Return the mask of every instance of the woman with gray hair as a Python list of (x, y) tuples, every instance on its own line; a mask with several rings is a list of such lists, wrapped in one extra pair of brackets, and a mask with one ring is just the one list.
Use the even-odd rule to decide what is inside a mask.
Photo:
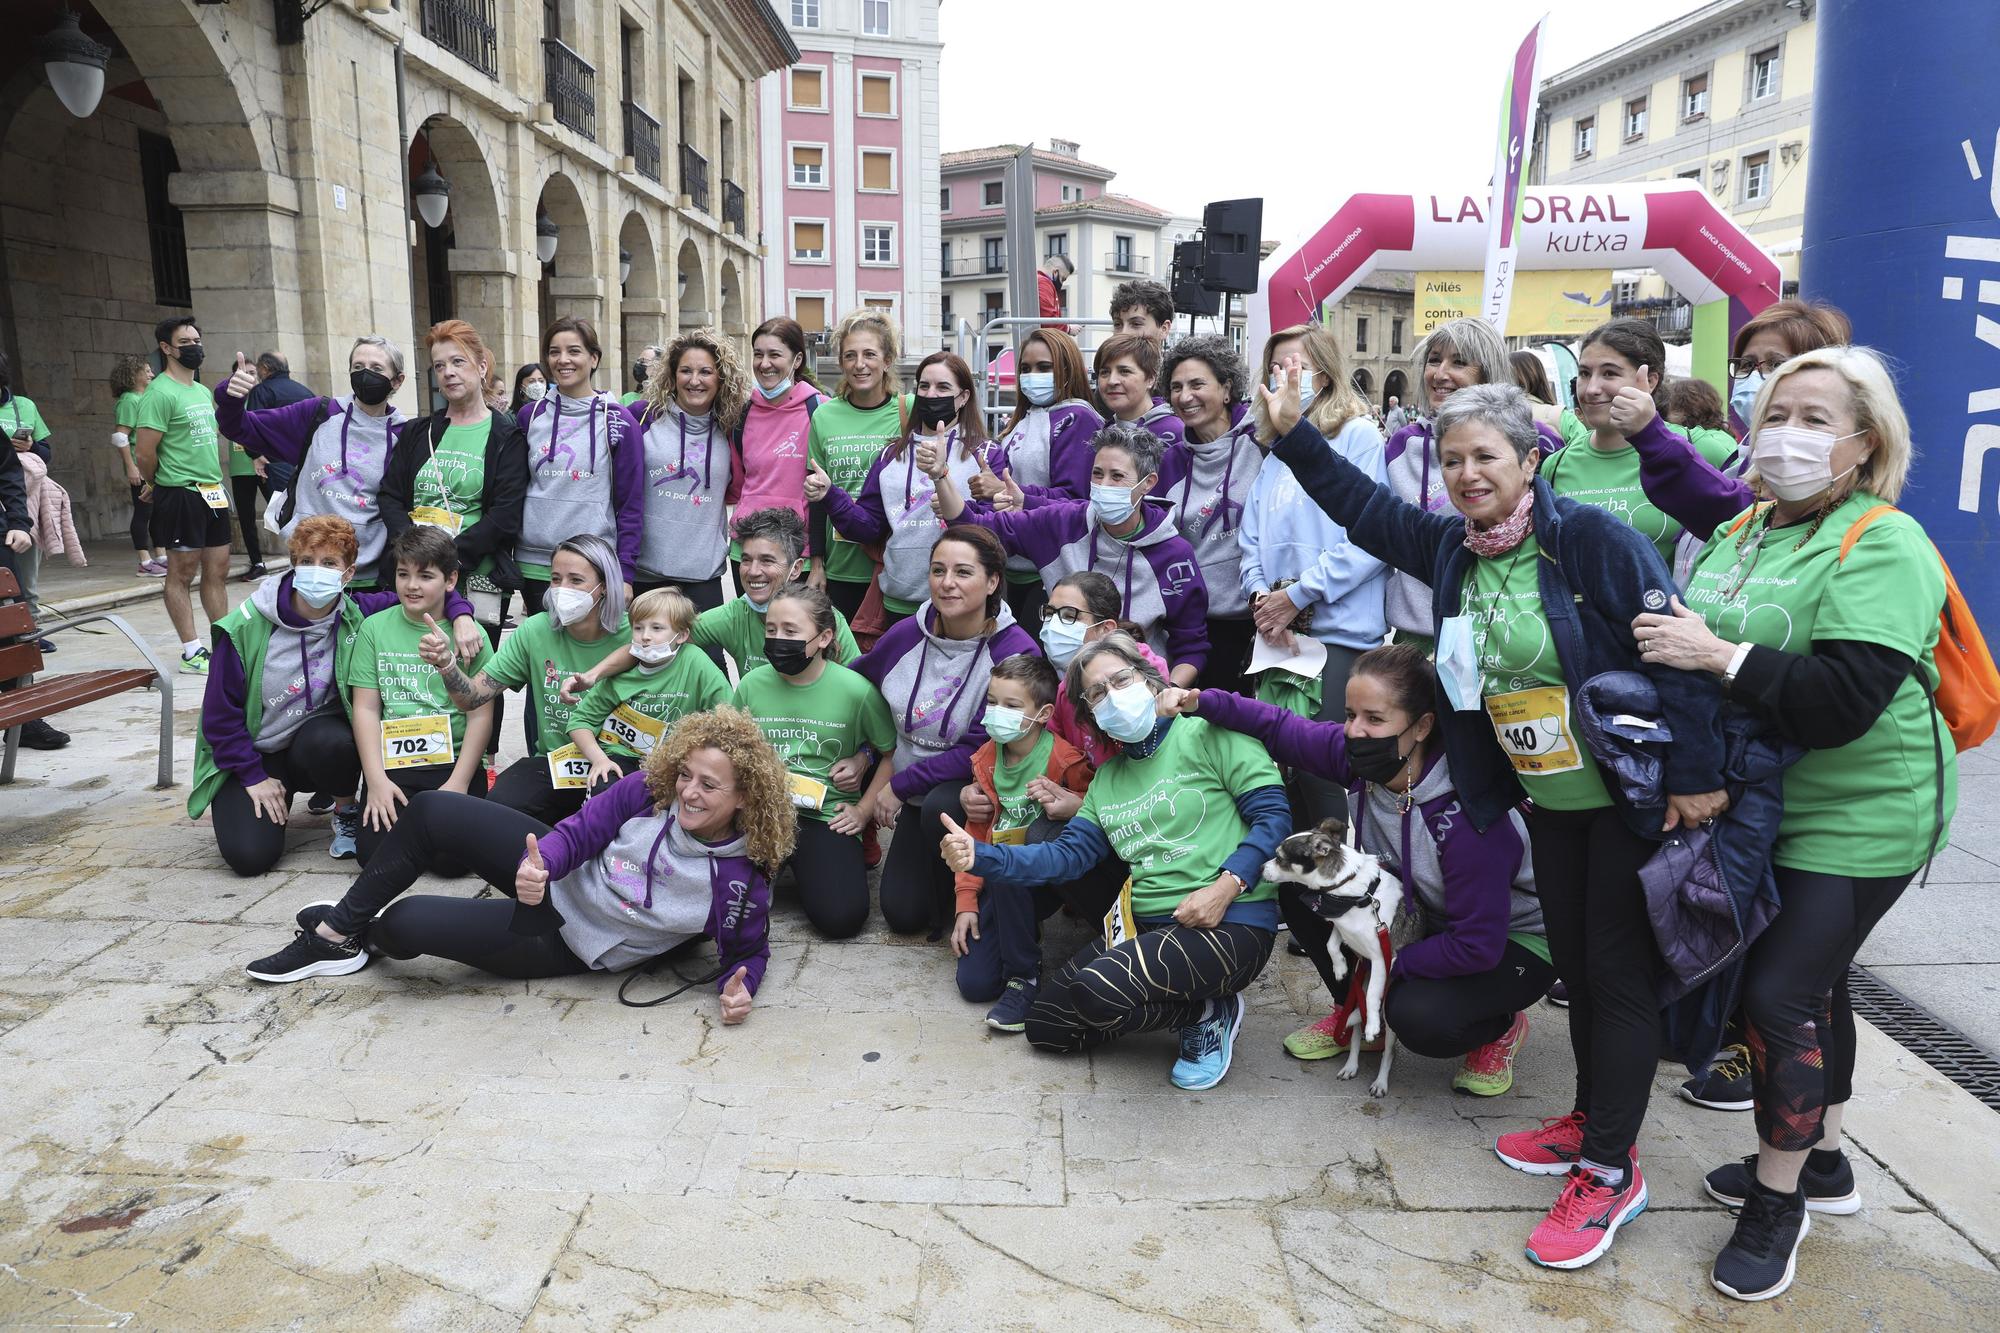
[(258, 384), (254, 368), (246, 367), (215, 388), (217, 426), (224, 437), (241, 444), (247, 454), (289, 465), (296, 471), (277, 521), (288, 538), (301, 519), (328, 513), (350, 522), (361, 548), (351, 588), (368, 589), (378, 585), (378, 568), (388, 537), (377, 498), (388, 459), (405, 419), (388, 400), (405, 382), (404, 352), (387, 337), (370, 333), (355, 340), (349, 358), (349, 396), (307, 398), (284, 406), (246, 411), (244, 398)]
[(1163, 460), (1161, 493), (1173, 503), (1176, 527), (1193, 548), (1209, 594), (1210, 655), (1197, 687), (1240, 690), (1255, 631), (1241, 573), (1244, 552), (1241, 540), (1251, 489), (1263, 461), (1246, 406), (1247, 374), (1240, 358), (1222, 337), (1206, 335), (1182, 339), (1165, 353), (1159, 380), (1185, 428), (1184, 444), (1170, 448)]
[[(1654, 544), (1602, 509), (1556, 495), (1538, 474), (1541, 438), (1524, 394), (1510, 383), (1470, 386), (1444, 397), (1434, 419), (1441, 477), (1454, 513), (1437, 513), (1401, 498), (1333, 452), (1299, 409), (1297, 362), (1292, 361), (1281, 392), (1258, 388), (1278, 457), (1357, 544), (1434, 592), (1430, 621), (1442, 691), (1438, 712), (1447, 757), (1473, 827), (1484, 832), (1529, 796), (1528, 828), (1553, 962), (1569, 989), (1577, 1087), (1572, 1112), (1499, 1139), (1495, 1151), (1504, 1163), (1526, 1173), (1567, 1176), (1559, 1199), (1526, 1243), (1529, 1259), (1548, 1267), (1581, 1268), (1608, 1249), (1620, 1225), (1644, 1211), (1647, 1187), (1632, 1151), (1650, 1094), (1660, 1036), (1657, 979), (1662, 968), (1637, 874), (1665, 832), (1710, 820), (1728, 806), (1721, 784), (1721, 692), (1712, 679), (1641, 659), (1632, 617), (1669, 606), (1675, 586)], [(1572, 697), (1587, 680), (1607, 671), (1642, 671), (1655, 686), (1673, 743), (1665, 753), (1665, 808), (1632, 806), (1618, 782), (1606, 782), (1577, 729)]]
[(475, 676), (468, 678), (439, 634), (426, 635), (419, 648), (425, 660), (438, 670), (455, 705), (468, 712), (508, 690), (527, 687), (534, 721), (534, 752), (502, 771), (488, 798), (550, 824), (578, 811), (589, 794), (590, 762), (568, 737), (574, 705), (564, 702), (559, 687), (571, 674), (586, 671), (630, 639), (619, 552), (602, 535), (580, 534), (559, 542), (550, 559), (550, 583), (540, 612), (526, 617)]
[(992, 530), (1011, 553), (1033, 561), (1049, 587), (1076, 570), (1096, 570), (1110, 576), (1121, 592), (1121, 618), (1138, 626), (1150, 646), (1171, 664), (1172, 684), (1191, 685), (1209, 660), (1208, 591), (1193, 548), (1174, 526), (1172, 505), (1152, 496), (1159, 482), (1164, 444), (1156, 434), (1137, 422), (1112, 422), (1092, 439), (1091, 499), (1087, 502), (1048, 500), (1032, 510), (1020, 509), (1025, 497), (1009, 476), (1002, 509), (969, 503), (950, 474), (938, 478), (932, 507), (948, 522), (969, 522)]

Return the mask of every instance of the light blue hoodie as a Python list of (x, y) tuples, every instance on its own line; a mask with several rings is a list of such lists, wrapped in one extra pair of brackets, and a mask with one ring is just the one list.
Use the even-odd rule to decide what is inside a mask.
[[(1243, 590), (1254, 598), (1285, 578), (1298, 580), (1285, 592), (1299, 608), (1312, 607), (1312, 636), (1322, 642), (1363, 650), (1381, 645), (1386, 632), (1384, 604), (1388, 567), (1351, 543), (1346, 533), (1301, 487), (1290, 469), (1273, 454), (1265, 457), (1250, 491), (1238, 535), (1243, 555), (1240, 571)], [(1380, 433), (1367, 417), (1351, 419), (1330, 442), (1334, 450), (1376, 482), (1385, 478), (1384, 445)]]

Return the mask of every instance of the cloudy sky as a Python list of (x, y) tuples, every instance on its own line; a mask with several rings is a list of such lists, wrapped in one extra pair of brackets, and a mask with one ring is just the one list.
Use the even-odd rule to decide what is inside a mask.
[(1109, 188), (1194, 217), (1209, 199), (1264, 196), (1266, 238), (1289, 242), (1356, 190), (1483, 189), (1489, 180), (1500, 86), (1513, 51), (1539, 15), (1550, 14), (1544, 77), (1700, 7), (1708, 0), (1659, 0), (1632, 6), (1593, 0), (1131, 0), (943, 0), (941, 126), (945, 151), (1055, 137), (1076, 140), (1083, 158), (1119, 172)]

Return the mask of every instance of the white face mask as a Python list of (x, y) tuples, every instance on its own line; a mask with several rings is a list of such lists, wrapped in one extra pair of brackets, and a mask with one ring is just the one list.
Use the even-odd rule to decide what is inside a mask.
[(523, 386), (523, 391), (524, 398), (530, 401), (536, 401), (543, 398), (547, 390), (547, 385), (542, 382), (529, 382)]
[(659, 666), (670, 662), (675, 656), (680, 645), (672, 641), (650, 644), (641, 644), (635, 640), (629, 644), (630, 651), (635, 659), (644, 666)]
[(1802, 501), (1829, 489), (1855, 467), (1835, 476), (1831, 469), (1831, 453), (1839, 441), (1866, 433), (1859, 431), (1836, 437), (1828, 432), (1801, 427), (1779, 425), (1760, 428), (1751, 440), (1751, 463), (1760, 478), (1778, 500)]
[(544, 598), (544, 608), (559, 625), (566, 627), (574, 626), (588, 617), (593, 610), (595, 598), (592, 593), (580, 589), (560, 587), (549, 589)]

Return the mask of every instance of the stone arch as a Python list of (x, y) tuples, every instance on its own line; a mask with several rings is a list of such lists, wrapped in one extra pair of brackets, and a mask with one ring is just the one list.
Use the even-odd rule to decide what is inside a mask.
[(1352, 371), (1351, 379), (1354, 388), (1365, 402), (1372, 395), (1372, 376), (1369, 370), (1364, 367), (1358, 367)]
[(412, 345), (420, 345), (423, 331), (442, 318), (453, 317), (468, 320), (500, 355), (508, 328), (511, 286), (506, 258), (505, 225), (491, 167), (482, 140), (463, 122), (440, 110), (421, 120), (409, 147), (406, 166), (411, 180), (433, 165), (450, 185), (449, 206), (443, 225), (433, 230), (412, 209), (411, 228), (414, 239), (411, 255), (416, 299), (412, 314)]
[(582, 316), (601, 326), (605, 284), (600, 277), (589, 211), (577, 181), (559, 169), (552, 169), (540, 189), (538, 216), (530, 222), (530, 251), (533, 255), (534, 227), (543, 211), (558, 228), (557, 250), (552, 264), (541, 267), (540, 300), (541, 318), (535, 336), (539, 342), (540, 330), (559, 315)]
[(630, 274), (623, 286), (619, 306), (623, 355), (621, 365), (637, 359), (647, 344), (664, 344), (666, 337), (668, 306), (661, 295), (661, 267), (652, 229), (644, 215), (635, 209), (626, 214), (619, 235), (619, 248), (631, 256)]
[(712, 324), (714, 319), (703, 262), (698, 248), (691, 239), (683, 241), (676, 256), (677, 327), (684, 329)]
[(746, 339), (749, 331), (745, 321), (742, 277), (733, 260), (726, 257), (722, 263), (719, 276), (718, 292), (720, 308), (720, 330), (724, 336), (740, 340)]
[(1398, 369), (1390, 372), (1385, 378), (1383, 393), (1382, 408), (1386, 413), (1389, 405), (1388, 399), (1395, 396), (1402, 405), (1407, 406), (1409, 399), (1408, 379), (1404, 370)]

